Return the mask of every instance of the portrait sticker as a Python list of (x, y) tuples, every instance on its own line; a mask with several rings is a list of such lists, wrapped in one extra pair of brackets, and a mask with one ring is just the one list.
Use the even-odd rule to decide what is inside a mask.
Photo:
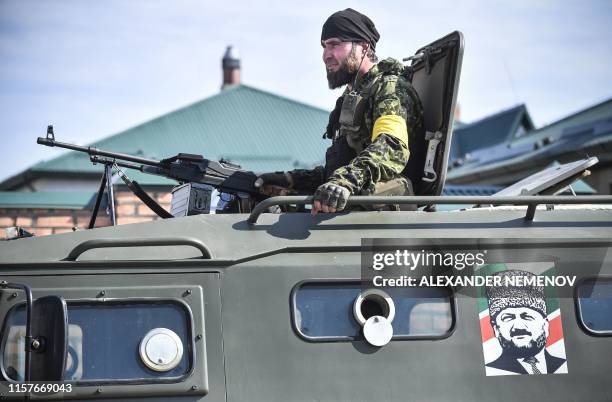
[(559, 301), (555, 287), (543, 285), (545, 277), (555, 276), (554, 263), (539, 262), (527, 264), (523, 263), (493, 264), (481, 267), (478, 271), (478, 275), (489, 276), (497, 279), (492, 283), (479, 289), (478, 304), (485, 370), (486, 376), (533, 374), (564, 374), (568, 372)]

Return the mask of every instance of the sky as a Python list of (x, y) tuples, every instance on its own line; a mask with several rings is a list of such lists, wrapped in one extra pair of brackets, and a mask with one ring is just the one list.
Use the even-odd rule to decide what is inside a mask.
[(0, 182), (39, 161), (57, 156), (61, 151), (36, 144), (36, 137), (45, 135), (47, 125), (53, 123), (57, 140), (85, 145), (218, 93), (221, 85), (221, 59), (228, 44), (238, 48), (241, 60), (242, 83), (330, 111), (339, 92), (327, 89), (320, 40), (322, 22), (333, 12), (350, 7), (370, 16), (382, 36), (377, 46), (378, 58), (393, 57), (399, 59), (413, 54), (419, 48), (457, 29), (465, 35), (465, 48), (458, 98), (462, 121), (471, 122), (524, 102), (537, 128), (612, 97), (612, 1), (537, 0), (489, 1), (304, 1), (104, 0), (0, 0)]

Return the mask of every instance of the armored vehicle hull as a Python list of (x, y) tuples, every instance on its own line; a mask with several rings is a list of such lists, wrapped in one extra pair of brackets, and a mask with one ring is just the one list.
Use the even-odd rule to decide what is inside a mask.
[[(484, 332), (478, 297), (452, 287), (443, 295), (417, 295), (383, 286), (395, 301), (395, 324), (410, 319), (409, 327), (394, 326), (392, 339), (380, 347), (366, 339), (350, 308), (356, 295), (372, 285), (364, 285), (364, 273), (370, 272), (363, 239), (393, 239), (402, 244), (475, 244), (496, 245), (509, 255), (522, 246), (530, 258), (546, 249), (571, 250), (572, 257), (591, 265), (600, 256), (597, 277), (612, 277), (612, 270), (607, 252), (612, 236), (612, 210), (583, 207), (537, 210), (534, 221), (525, 220), (525, 207), (447, 212), (369, 212), (311, 216), (303, 213), (262, 215), (256, 225), (247, 224), (247, 215), (202, 215), (37, 238), (22, 239), (0, 243), (0, 279), (30, 285), (35, 299), (48, 295), (62, 296), (68, 305), (69, 338), (68, 359), (64, 380), (72, 390), (47, 398), (129, 400), (276, 401), (406, 401), (428, 401), (611, 400), (612, 341), (610, 328), (598, 331), (580, 315), (580, 277), (567, 296), (559, 288), (558, 305), (567, 371), (560, 375), (490, 375), (483, 360)], [(3, 321), (2, 344), (2, 393), (10, 395), (10, 386), (22, 378), (23, 352), (12, 343), (23, 323), (24, 292), (1, 290), (0, 317)], [(173, 332), (180, 340), (162, 340), (163, 347), (141, 350), (144, 337), (161, 328)], [(427, 297), (437, 300), (436, 309), (404, 310), (405, 303)], [(183, 356), (176, 356), (163, 349), (180, 344)], [(176, 357), (175, 367), (164, 369), (165, 359)], [(552, 261), (563, 272), (563, 263)], [(523, 265), (528, 272), (537, 265)]]

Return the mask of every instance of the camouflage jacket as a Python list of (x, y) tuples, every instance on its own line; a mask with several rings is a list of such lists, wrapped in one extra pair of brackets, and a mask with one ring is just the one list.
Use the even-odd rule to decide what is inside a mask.
[(295, 170), (291, 172), (294, 177), (295, 189), (302, 193), (313, 193), (317, 187), (327, 181), (348, 188), (352, 194), (372, 194), (376, 183), (388, 181), (399, 176), (405, 167), (409, 157), (408, 139), (413, 136), (423, 124), (423, 111), (418, 95), (406, 77), (402, 75), (403, 65), (394, 59), (388, 58), (377, 63), (358, 81), (353, 93), (363, 96), (364, 107), (354, 124), (347, 123), (345, 118), (341, 117), (342, 101), (350, 92), (348, 88), (338, 101), (336, 107), (330, 116), (330, 124), (325, 135), (334, 142), (327, 151), (348, 146), (353, 153), (340, 167), (330, 166), (328, 157), (326, 167), (319, 166), (312, 170)]

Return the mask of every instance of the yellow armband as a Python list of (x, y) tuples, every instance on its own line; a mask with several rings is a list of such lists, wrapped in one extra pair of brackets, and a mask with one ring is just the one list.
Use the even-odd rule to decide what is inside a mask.
[(385, 115), (380, 117), (375, 121), (372, 134), (372, 143), (383, 133), (395, 138), (408, 146), (408, 131), (406, 121), (401, 116), (395, 115)]

